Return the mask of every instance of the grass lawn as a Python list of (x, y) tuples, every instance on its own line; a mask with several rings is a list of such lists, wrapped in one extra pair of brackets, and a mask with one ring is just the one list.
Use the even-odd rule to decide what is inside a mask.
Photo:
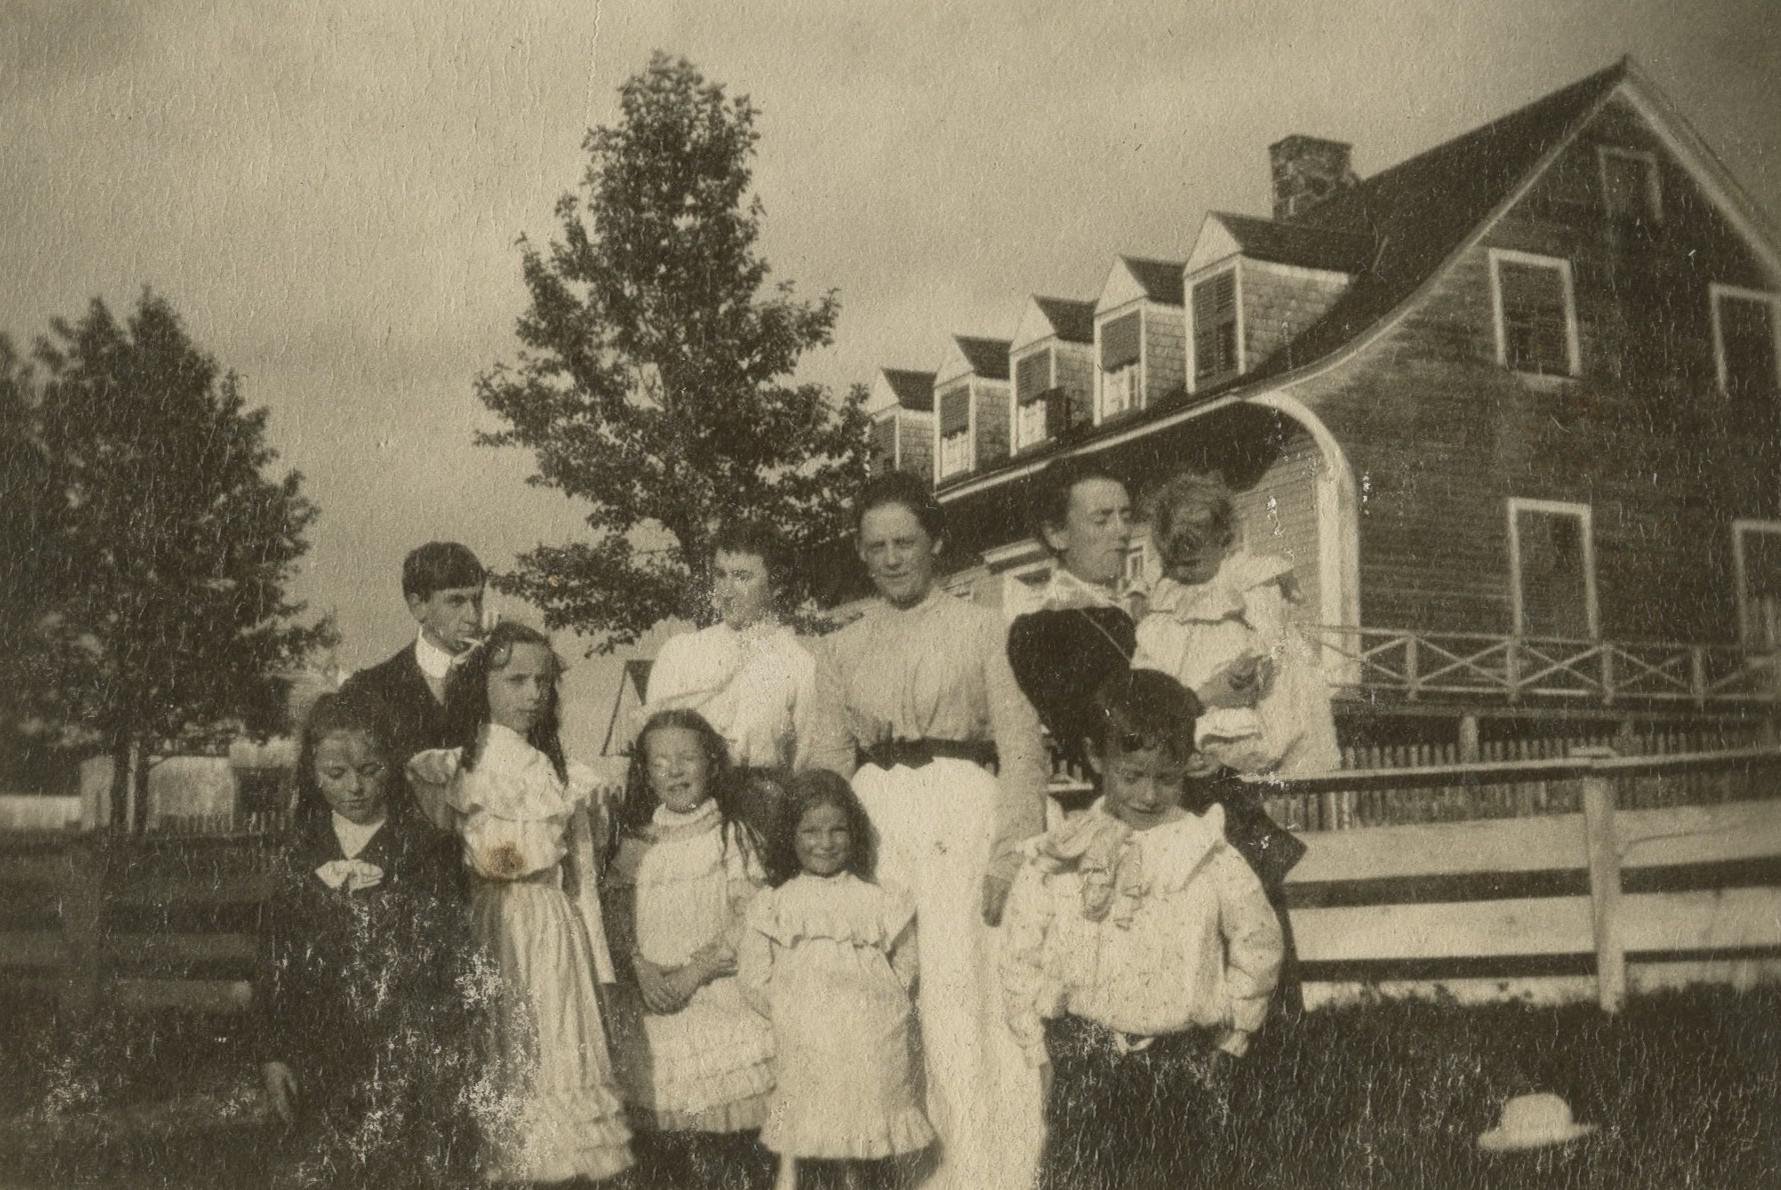
[[(1467, 1008), (1431, 1001), (1384, 1002), (1311, 1014), (1290, 1031), (1257, 1042), (1237, 1105), (1250, 1130), (1242, 1163), (1246, 1184), (1260, 1188), (1573, 1186), (1678, 1188), (1781, 1187), (1781, 988), (1749, 993), (1703, 990), (1636, 1000), (1619, 1019), (1603, 1018), (1592, 1006)], [(110, 1022), (79, 1043), (57, 1039), (42, 1003), (0, 999), (6, 1060), (0, 1067), (0, 1184), (9, 1187), (244, 1187), (261, 1185), (270, 1134), (261, 1126), (251, 1057), (237, 1023), (174, 1018)], [(1568, 1099), (1578, 1119), (1601, 1125), (1598, 1133), (1558, 1150), (1512, 1155), (1481, 1154), (1475, 1137), (1495, 1124), (1504, 1098), (1535, 1090), (1554, 1091)]]

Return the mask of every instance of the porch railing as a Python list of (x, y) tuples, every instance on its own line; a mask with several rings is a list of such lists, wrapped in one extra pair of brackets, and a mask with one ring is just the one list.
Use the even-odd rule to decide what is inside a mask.
[(1531, 699), (1578, 702), (1691, 704), (1699, 708), (1781, 702), (1781, 657), (1735, 645), (1571, 639), (1319, 624), (1303, 629), (1309, 641), (1322, 648), (1325, 668), (1338, 691), (1394, 692), (1411, 701), (1426, 698), (1500, 699), (1511, 704)]

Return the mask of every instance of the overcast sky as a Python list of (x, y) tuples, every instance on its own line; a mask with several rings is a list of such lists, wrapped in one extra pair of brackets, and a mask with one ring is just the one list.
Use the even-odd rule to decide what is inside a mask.
[[(99, 295), (121, 312), (147, 283), (170, 299), (199, 343), (244, 378), (249, 400), (272, 409), (271, 438), (322, 510), (298, 589), (315, 609), (336, 611), (349, 667), (381, 659), (410, 631), (395, 579), (404, 550), (426, 538), (461, 538), (497, 568), (534, 543), (571, 538), (580, 517), (560, 495), (526, 488), (527, 457), (472, 446), (472, 430), (491, 423), (472, 393), (474, 375), (513, 354), (513, 322), (524, 306), (515, 237), (550, 238), (554, 199), (580, 181), (585, 129), (615, 118), (617, 86), (659, 47), (681, 54), (761, 108), (756, 186), (767, 207), (763, 250), (778, 276), (843, 299), (835, 347), (809, 360), (808, 375), (841, 386), (887, 365), (934, 367), (953, 332), (1008, 336), (1029, 292), (1092, 298), (1117, 252), (1182, 258), (1206, 209), (1267, 213), (1266, 144), (1295, 131), (1349, 141), (1363, 177), (1632, 53), (1772, 217), (1781, 217), (1781, 5), (1771, 0), (1489, 0), (1183, 0), (1103, 4), (773, 2), (329, 0), (0, 0), (0, 331), (25, 342)], [(582, 664), (571, 750), (597, 745), (612, 666)]]

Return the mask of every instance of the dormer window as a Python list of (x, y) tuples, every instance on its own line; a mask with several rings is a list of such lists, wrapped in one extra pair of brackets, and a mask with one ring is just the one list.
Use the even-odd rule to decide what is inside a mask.
[(1490, 262), (1498, 362), (1520, 373), (1547, 376), (1575, 376), (1579, 371), (1578, 336), (1570, 262), (1566, 260), (1501, 249), (1490, 250)]
[(1054, 385), (1053, 368), (1053, 353), (1049, 348), (1035, 352), (1019, 360), (1015, 367), (1015, 397), (1016, 405), (1015, 450), (1021, 450), (1041, 444), (1047, 437), (1047, 398)]
[(970, 416), (971, 410), (971, 387), (967, 384), (941, 394), (939, 398), (939, 426), (940, 445), (938, 465), (938, 478), (943, 479), (969, 470), (971, 462)]
[(1101, 328), (1100, 368), (1101, 374), (1100, 407), (1097, 420), (1104, 420), (1139, 407), (1141, 395), (1139, 376), (1141, 353), (1141, 312), (1133, 312), (1107, 322)]
[(1605, 146), (1598, 148), (1604, 206), (1611, 224), (1653, 226), (1662, 220), (1662, 200), (1659, 174), (1655, 157), (1649, 153)]
[(1716, 369), (1721, 390), (1734, 399), (1774, 398), (1781, 393), (1781, 348), (1778, 344), (1778, 308), (1781, 304), (1781, 294), (1714, 284), (1710, 288)]
[(1238, 308), (1236, 285), (1236, 272), (1233, 268), (1194, 284), (1192, 292), (1194, 375), (1196, 388), (1221, 381), (1240, 371)]

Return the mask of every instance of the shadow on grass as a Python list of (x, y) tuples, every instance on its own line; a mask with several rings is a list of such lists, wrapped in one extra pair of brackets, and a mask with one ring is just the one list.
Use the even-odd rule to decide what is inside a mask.
[[(1442, 1001), (1385, 1001), (1309, 1014), (1291, 1029), (1257, 1040), (1237, 1094), (1237, 1185), (1262, 1190), (1452, 1187), (1731, 1188), (1781, 1185), (1781, 989), (1747, 992), (1702, 989), (1635, 1000), (1619, 1018), (1605, 1018), (1590, 1005), (1465, 1007)], [(240, 1023), (198, 1018), (115, 1019), (68, 1037), (42, 1002), (0, 999), (0, 1033), (7, 1041), (0, 1069), (0, 1167), (7, 1187), (242, 1187), (263, 1185), (271, 1134), (260, 1122), (252, 1053)], [(1495, 1155), (1477, 1151), (1476, 1136), (1496, 1124), (1503, 1099), (1534, 1090), (1564, 1095), (1580, 1120), (1601, 1126), (1592, 1137), (1545, 1152)]]

